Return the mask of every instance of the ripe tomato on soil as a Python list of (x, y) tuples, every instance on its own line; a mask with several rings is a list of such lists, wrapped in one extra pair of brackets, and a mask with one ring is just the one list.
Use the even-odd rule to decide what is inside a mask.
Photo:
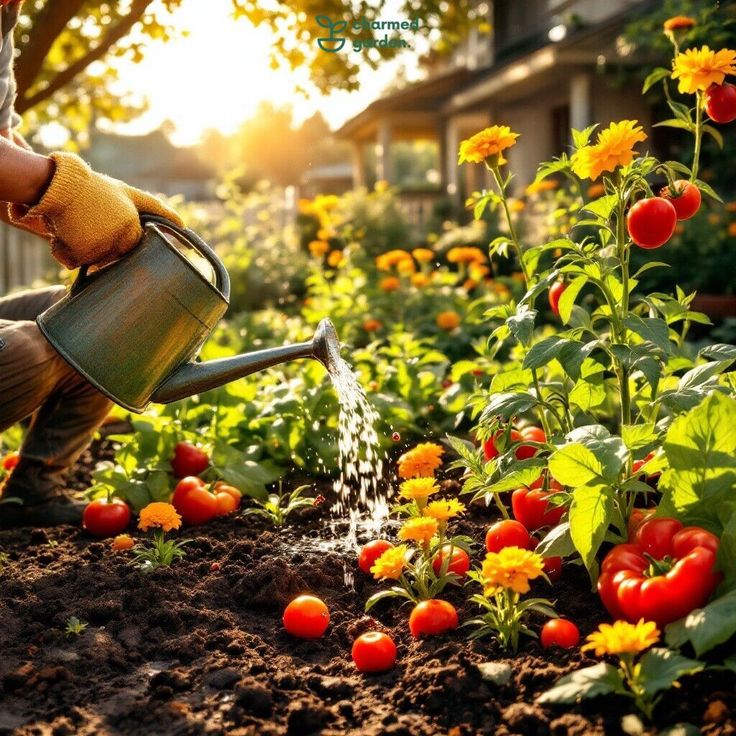
[(719, 85), (711, 85), (705, 93), (705, 110), (712, 121), (721, 124), (729, 123), (736, 119), (736, 86), (727, 83)]
[(627, 215), (626, 221), (628, 233), (635, 244), (646, 249), (652, 249), (660, 247), (666, 243), (673, 235), (677, 224), (677, 213), (671, 201), (660, 197), (652, 197), (640, 200), (631, 207)]
[(540, 636), (541, 643), (544, 648), (549, 648), (553, 646), (569, 649), (576, 647), (580, 639), (580, 634), (577, 626), (571, 621), (561, 618), (548, 620), (543, 627)]
[[(453, 546), (450, 560), (446, 571), (454, 573), (463, 578), (470, 569), (470, 559), (467, 553), (460, 547)], [(436, 575), (440, 574), (444, 561), (450, 550), (450, 545), (446, 545), (437, 552), (433, 560), (432, 566)]]
[(184, 478), (188, 476), (197, 476), (209, 467), (210, 461), (209, 456), (201, 449), (186, 441), (183, 441), (176, 444), (174, 451), (174, 456), (171, 461), (171, 467), (176, 478)]
[(514, 546), (524, 549), (528, 549), (530, 544), (531, 538), (528, 529), (519, 521), (510, 519), (506, 519), (495, 523), (487, 530), (485, 540), (486, 551), (496, 553), (504, 548)]
[(419, 602), (411, 612), (409, 620), (409, 628), (412, 635), (416, 638), (424, 636), (438, 635), (457, 628), (458, 624), (458, 616), (456, 610), (452, 604), (446, 601), (438, 599), (432, 599)]
[(371, 569), (375, 563), (376, 559), (382, 555), (386, 551), (394, 547), (392, 543), (383, 539), (379, 539), (366, 543), (361, 549), (358, 558), (358, 563), (361, 570), (367, 574), (371, 574)]
[(207, 489), (201, 479), (192, 476), (181, 479), (175, 489), (171, 502), (186, 523), (193, 525), (203, 524), (220, 514), (217, 496)]
[(93, 501), (87, 505), (83, 513), (83, 526), (92, 534), (99, 537), (111, 537), (119, 534), (127, 528), (131, 518), (131, 513), (129, 507), (124, 501), (114, 498), (110, 499), (102, 498)]
[(391, 637), (384, 633), (376, 631), (370, 631), (361, 635), (354, 641), (351, 652), (353, 661), (360, 672), (367, 673), (385, 672), (394, 666), (397, 656), (397, 648)]
[(242, 498), (240, 491), (237, 488), (219, 480), (214, 487), (214, 492), (217, 503), (218, 516), (223, 516), (231, 513), (237, 510), (240, 506)]
[(559, 302), (563, 294), (567, 288), (567, 284), (563, 281), (557, 281), (551, 285), (548, 292), (548, 299), (552, 312), (557, 316), (559, 316)]
[(674, 192), (677, 194), (674, 197), (670, 187), (665, 187), (660, 191), (660, 196), (671, 202), (675, 209), (678, 220), (687, 220), (694, 216), (698, 211), (701, 205), (701, 193), (697, 186), (685, 180), (677, 180), (674, 184)]
[(320, 599), (311, 595), (301, 595), (289, 603), (283, 614), (283, 625), (287, 632), (295, 637), (307, 639), (316, 639), (323, 635), (329, 624), (330, 620), (329, 611), (325, 603)]

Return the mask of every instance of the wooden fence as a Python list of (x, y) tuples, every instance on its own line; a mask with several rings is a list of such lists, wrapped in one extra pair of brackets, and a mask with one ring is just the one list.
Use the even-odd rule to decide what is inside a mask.
[(59, 267), (51, 257), (48, 243), (33, 235), (0, 223), (0, 297), (17, 288), (31, 285), (38, 280), (58, 272)]

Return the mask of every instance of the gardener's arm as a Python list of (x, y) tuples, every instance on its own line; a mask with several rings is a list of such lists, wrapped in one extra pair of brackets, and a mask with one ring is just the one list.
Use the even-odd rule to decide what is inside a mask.
[(24, 205), (32, 205), (38, 202), (52, 177), (54, 172), (54, 163), (50, 158), (19, 147), (3, 138), (0, 142), (0, 201), (12, 202)]

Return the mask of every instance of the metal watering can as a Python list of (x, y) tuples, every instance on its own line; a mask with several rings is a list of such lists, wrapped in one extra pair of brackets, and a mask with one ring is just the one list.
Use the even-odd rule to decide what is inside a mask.
[[(150, 402), (167, 403), (208, 390), (255, 372), (293, 359), (315, 358), (332, 371), (339, 357), (339, 342), (332, 323), (326, 319), (319, 323), (313, 341), (277, 347), (208, 362), (195, 362), (195, 356), (229, 306), (230, 282), (227, 271), (215, 253), (192, 231), (182, 229), (162, 218), (143, 215), (144, 235), (139, 246), (114, 263), (90, 274), (82, 268), (76, 280), (62, 299), (37, 318), (39, 328), (59, 354), (94, 386), (118, 404), (135, 412), (142, 412)], [(202, 271), (205, 261), (209, 263), (210, 279)]]

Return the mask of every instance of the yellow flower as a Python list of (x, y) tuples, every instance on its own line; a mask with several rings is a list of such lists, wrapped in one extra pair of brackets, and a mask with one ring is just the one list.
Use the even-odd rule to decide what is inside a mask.
[(461, 247), (457, 246), (450, 249), (447, 254), (447, 260), (451, 263), (461, 263), (478, 264), (486, 262), (486, 256), (481, 249), (474, 247)]
[(384, 193), (388, 191), (390, 187), (389, 181), (381, 179), (375, 182), (374, 189), (377, 193)]
[(471, 291), (477, 287), (479, 283), (475, 280), (470, 278), (465, 280), (463, 284), (463, 288), (467, 291)]
[(414, 261), (410, 258), (399, 261), (397, 265), (397, 270), (399, 274), (406, 275), (410, 275), (416, 272), (416, 267)]
[(675, 16), (666, 20), (663, 25), (664, 32), (671, 31), (686, 30), (692, 28), (696, 22), (693, 18), (686, 16)]
[(416, 261), (422, 263), (427, 263), (432, 261), (436, 257), (433, 251), (427, 248), (417, 248), (412, 250), (412, 254)]
[(635, 154), (633, 147), (636, 143), (646, 140), (646, 135), (637, 121), (623, 120), (611, 124), (599, 133), (595, 144), (585, 146), (576, 151), (572, 158), (572, 168), (575, 174), (581, 178), (597, 179), (605, 171), (612, 172), (619, 166), (627, 165), (631, 162)]
[(679, 79), (678, 88), (680, 93), (694, 93), (707, 90), (712, 84), (722, 84), (726, 75), (736, 74), (736, 51), (728, 49), (713, 51), (706, 45), (699, 49), (689, 49), (675, 57), (673, 65), (672, 79)]
[(526, 207), (525, 203), (521, 199), (512, 198), (508, 200), (508, 204), (509, 208), (512, 213), (517, 213), (523, 211)]
[(525, 189), (525, 195), (531, 196), (546, 191), (551, 191), (559, 187), (559, 183), (553, 179), (547, 179), (530, 183)]
[(115, 536), (111, 543), (112, 550), (117, 551), (126, 551), (131, 549), (134, 547), (135, 543), (132, 537), (127, 534), (121, 534), (116, 536)]
[(343, 262), (344, 258), (344, 253), (340, 250), (333, 250), (329, 253), (327, 261), (329, 266), (335, 268), (339, 266)]
[(398, 532), (398, 538), (403, 541), (413, 541), (419, 544), (425, 545), (437, 534), (439, 527), (438, 521), (430, 517), (416, 517), (407, 520)]
[(660, 634), (655, 622), (646, 622), (641, 618), (635, 625), (625, 621), (618, 620), (611, 624), (604, 623), (599, 626), (598, 630), (589, 635), (586, 640), (586, 644), (581, 647), (581, 651), (594, 650), (596, 656), (630, 654), (636, 654), (648, 648), (657, 642)]
[(446, 331), (450, 331), (456, 328), (460, 325), (460, 317), (456, 311), (445, 311), (438, 314), (436, 318), (436, 323), (438, 327)]
[(485, 596), (492, 595), (502, 589), (509, 589), (520, 594), (527, 593), (530, 589), (529, 581), (543, 575), (543, 558), (537, 553), (514, 546), (501, 549), (498, 553), (488, 553), (482, 565), (481, 576)]
[(422, 503), (426, 502), (427, 498), (431, 495), (439, 491), (439, 489), (433, 477), (419, 477), (408, 479), (401, 483), (400, 488), (400, 495), (404, 498)]
[(321, 240), (314, 240), (309, 243), (308, 247), (311, 254), (316, 257), (320, 257), (327, 253), (330, 247), (328, 242)]
[(417, 288), (422, 288), (430, 283), (430, 278), (425, 273), (418, 273), (412, 274), (411, 279), (410, 279), (413, 286)]
[(400, 456), (397, 462), (399, 476), (404, 479), (417, 478), (433, 478), (435, 470), (442, 464), (441, 458), (444, 453), (444, 449), (439, 445), (432, 443), (422, 443)]
[(389, 276), (382, 279), (379, 283), (381, 289), (386, 292), (392, 292), (400, 289), (401, 283), (399, 279), (393, 276)]
[(491, 159), (490, 164), (506, 164), (502, 151), (514, 145), (519, 134), (512, 132), (509, 126), (493, 125), (477, 133), (470, 138), (462, 141), (459, 148), (458, 165), (464, 162), (477, 163), (482, 163), (487, 159)]
[(490, 270), (487, 266), (473, 263), (469, 268), (469, 274), (472, 279), (479, 281), (490, 273)]
[(314, 206), (312, 201), (303, 197), (298, 200), (298, 210), (300, 214), (306, 215), (310, 215), (314, 214)]
[(332, 194), (326, 195), (318, 195), (314, 201), (314, 206), (317, 208), (329, 211), (335, 208), (339, 202), (339, 196)]
[(456, 499), (439, 499), (428, 504), (424, 510), (424, 515), (440, 521), (446, 521), (465, 512), (466, 508), (461, 502)]
[(327, 240), (331, 238), (335, 237), (336, 233), (332, 228), (322, 228), (318, 230), (317, 235), (318, 239), (323, 240)]
[(161, 502), (154, 502), (149, 504), (140, 511), (139, 518), (138, 528), (145, 531), (152, 527), (159, 527), (165, 532), (180, 528), (182, 520), (172, 504)]
[(364, 321), (363, 325), (363, 329), (367, 332), (374, 332), (379, 330), (383, 327), (382, 323), (378, 320), (373, 318), (369, 318)]
[(409, 548), (405, 545), (399, 545), (387, 550), (375, 560), (374, 564), (370, 570), (376, 580), (387, 579), (398, 580), (405, 566), (406, 556)]

